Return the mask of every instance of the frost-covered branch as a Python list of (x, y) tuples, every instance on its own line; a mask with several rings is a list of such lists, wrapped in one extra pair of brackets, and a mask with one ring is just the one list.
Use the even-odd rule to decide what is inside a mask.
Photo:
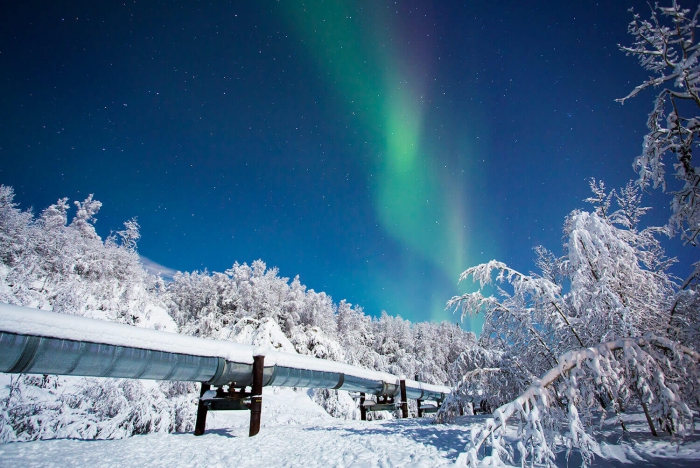
[(664, 157), (670, 153), (675, 155), (674, 177), (680, 183), (678, 188), (672, 191), (673, 199), (671, 203), (672, 213), (668, 227), (675, 232), (679, 232), (686, 243), (697, 246), (700, 232), (700, 170), (692, 163), (692, 153), (700, 135), (700, 44), (696, 43), (695, 31), (698, 25), (699, 6), (692, 16), (690, 10), (681, 8), (677, 1), (673, 0), (670, 7), (654, 6), (647, 21), (642, 19), (639, 14), (635, 14), (627, 30), (635, 38), (632, 46), (619, 46), (622, 51), (638, 58), (641, 66), (655, 74), (637, 87), (625, 97), (617, 100), (622, 103), (649, 88), (662, 87), (656, 97), (653, 110), (649, 116), (647, 124), (649, 131), (644, 140), (643, 153), (635, 159), (634, 166), (639, 174), (638, 184), (643, 187), (652, 186), (666, 188)]
[[(552, 430), (556, 422), (565, 423), (569, 430), (564, 437), (567, 450), (578, 448), (587, 466), (599, 448), (590, 431), (591, 424), (582, 419), (582, 413), (590, 422), (593, 410), (602, 411), (601, 419), (605, 418), (606, 405), (616, 406), (618, 399), (628, 401), (632, 394), (639, 396), (651, 415), (663, 427), (681, 438), (693, 431), (693, 414), (687, 402), (698, 405), (700, 376), (700, 353), (664, 338), (650, 335), (640, 338), (623, 338), (600, 344), (594, 347), (569, 351), (559, 358), (559, 364), (548, 371), (517, 398), (494, 411), (494, 418), (489, 418), (480, 430), (472, 431), (471, 440), (466, 452), (458, 460), (458, 465), (477, 467), (478, 453), (483, 444), (488, 442), (492, 447), (491, 463), (497, 464), (512, 460), (512, 452), (502, 443), (508, 421), (515, 416), (520, 416), (517, 447), (523, 460), (530, 458), (533, 462), (553, 465), (554, 453), (557, 443)], [(564, 411), (552, 405), (556, 394), (566, 396), (566, 405)], [(609, 401), (605, 402), (606, 393)]]

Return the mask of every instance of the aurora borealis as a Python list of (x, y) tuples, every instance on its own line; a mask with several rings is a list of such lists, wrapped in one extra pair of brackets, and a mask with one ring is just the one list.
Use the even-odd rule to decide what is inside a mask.
[(224, 270), (234, 263), (261, 259), (311, 288), (364, 307), (367, 314), (389, 313), (413, 320), (457, 320), (444, 304), (456, 292), (459, 272), (476, 263), (498, 258), (522, 270), (532, 269), (532, 248), (540, 243), (558, 250), (565, 214), (584, 205), (589, 177), (601, 178), (615, 188), (635, 176), (630, 163), (639, 150), (651, 96), (621, 106), (613, 100), (624, 95), (646, 74), (615, 46), (627, 41), (628, 7), (649, 8), (641, 0), (607, 6), (590, 2), (541, 2), (535, 8), (518, 2), (452, 2), (314, 1), (210, 3), (190, 2), (19, 2), (3, 5), (0, 38), (0, 160), (0, 183), (14, 186), (21, 205), (39, 210), (63, 196), (78, 200), (92, 193), (104, 204), (96, 229), (104, 237), (134, 215), (142, 226), (141, 255), (175, 270)]
[(432, 165), (446, 161), (439, 149), (427, 148), (423, 136), (425, 124), (424, 97), (432, 65), (430, 29), (419, 24), (414, 25), (421, 31), (404, 38), (401, 33), (411, 26), (408, 22), (394, 21), (387, 11), (368, 8), (369, 15), (362, 20), (364, 11), (353, 12), (348, 2), (327, 2), (289, 3), (282, 11), (282, 17), (288, 18), (310, 52), (317, 60), (320, 71), (325, 72), (332, 92), (338, 93), (342, 102), (374, 144), (376, 154), (371, 155), (377, 168), (371, 175), (375, 178), (370, 191), (374, 213), (384, 231), (396, 242), (407, 249), (408, 253), (401, 253), (409, 262), (413, 256), (417, 261), (430, 264), (446, 283), (458, 276), (464, 266), (465, 254), (464, 207), (460, 202), (463, 192), (458, 184), (451, 188), (449, 179), (440, 177)]

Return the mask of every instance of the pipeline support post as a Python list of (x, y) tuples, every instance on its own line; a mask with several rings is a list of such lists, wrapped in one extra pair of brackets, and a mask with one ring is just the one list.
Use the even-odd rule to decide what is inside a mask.
[(422, 416), (421, 401), (419, 398), (417, 401), (417, 410), (418, 418), (421, 418)]
[(260, 429), (262, 402), (263, 376), (265, 355), (258, 355), (254, 356), (253, 371), (253, 381), (252, 386), (250, 411), (251, 409), (249, 437), (257, 435)]
[(360, 411), (361, 419), (362, 421), (366, 421), (367, 415), (367, 409), (364, 404), (365, 402), (365, 393), (360, 393)]
[(402, 418), (408, 418), (409, 416), (408, 408), (407, 395), (405, 379), (401, 379), (400, 382), (401, 404)]
[(198, 406), (195, 426), (194, 433), (195, 436), (199, 436), (204, 434), (205, 430), (207, 413), (208, 409), (203, 403), (202, 398), (207, 391), (210, 390), (210, 385), (202, 382), (201, 385), (200, 398), (198, 402)]

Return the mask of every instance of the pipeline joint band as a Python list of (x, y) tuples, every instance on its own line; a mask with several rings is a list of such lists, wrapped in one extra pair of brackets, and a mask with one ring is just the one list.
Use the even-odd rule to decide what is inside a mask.
[(342, 387), (344, 383), (344, 375), (343, 373), (339, 373), (339, 377), (337, 385), (334, 387), (332, 388), (335, 389), (337, 389), (336, 390)]
[(28, 336), (20, 358), (7, 373), (21, 373), (28, 369), (32, 366), (41, 338), (36, 336)]
[(218, 383), (218, 381), (222, 376), (225, 370), (226, 366), (226, 359), (219, 357), (217, 359), (217, 367), (214, 376), (204, 383), (211, 385)]

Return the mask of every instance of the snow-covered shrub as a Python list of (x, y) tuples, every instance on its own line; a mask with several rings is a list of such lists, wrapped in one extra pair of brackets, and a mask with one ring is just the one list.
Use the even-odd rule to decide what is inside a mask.
[(235, 342), (261, 347), (268, 348), (283, 352), (296, 353), (295, 347), (282, 331), (278, 323), (270, 318), (265, 318), (258, 320), (249, 317), (240, 319), (231, 329), (228, 337), (226, 338)]
[(528, 372), (518, 368), (517, 363), (513, 362), (511, 357), (505, 355), (499, 351), (492, 351), (479, 347), (465, 352), (459, 361), (454, 365), (469, 371), (461, 371), (463, 377), (452, 387), (452, 392), (445, 400), (436, 416), (436, 422), (445, 423), (454, 421), (455, 417), (463, 415), (470, 415), (477, 411), (490, 413), (492, 408), (498, 407), (514, 398), (526, 389), (532, 379)]
[(341, 419), (360, 419), (359, 408), (357, 402), (352, 398), (348, 392), (340, 390), (326, 389), (311, 389), (309, 392), (312, 399), (316, 403), (332, 416)]
[[(602, 343), (594, 347), (569, 351), (558, 358), (559, 364), (547, 372), (516, 399), (499, 407), (480, 430), (473, 430), (467, 452), (460, 456), (459, 464), (476, 467), (478, 463), (477, 453), (484, 442), (492, 446), (491, 461), (496, 464), (512, 460), (511, 447), (503, 442), (507, 423), (514, 418), (518, 425), (516, 446), (524, 463), (529, 459), (535, 463), (554, 466), (554, 454), (558, 445), (563, 445), (567, 450), (578, 449), (582, 456), (584, 465), (588, 465), (599, 448), (591, 430), (606, 419), (608, 413), (619, 413), (623, 408), (640, 402), (648, 419), (651, 430), (666, 430), (681, 439), (693, 431), (694, 414), (689, 405), (697, 407), (700, 395), (700, 355), (692, 350), (663, 338), (648, 335), (642, 338), (624, 338)], [(562, 433), (561, 428), (569, 429)]]
[(329, 337), (318, 326), (307, 327), (298, 327), (295, 331), (292, 336), (293, 343), (297, 352), (323, 359), (331, 360), (339, 362), (345, 362), (345, 354), (341, 345), (337, 340)]
[(181, 388), (155, 382), (119, 379), (98, 379), (24, 375), (12, 377), (7, 393), (0, 401), (0, 443), (55, 438), (111, 439), (128, 437), (132, 435), (156, 432), (192, 431), (196, 409), (196, 396), (188, 386)]

